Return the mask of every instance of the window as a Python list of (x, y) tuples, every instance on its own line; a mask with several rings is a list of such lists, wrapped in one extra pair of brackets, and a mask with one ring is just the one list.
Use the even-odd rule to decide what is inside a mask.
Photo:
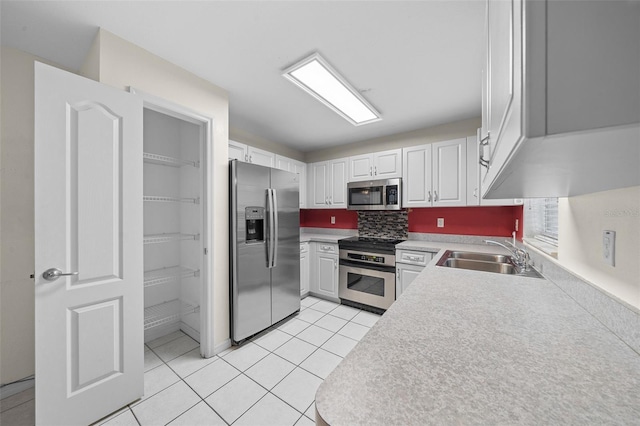
[(525, 200), (524, 222), (525, 237), (535, 239), (552, 245), (557, 246), (558, 242), (558, 198), (537, 198)]

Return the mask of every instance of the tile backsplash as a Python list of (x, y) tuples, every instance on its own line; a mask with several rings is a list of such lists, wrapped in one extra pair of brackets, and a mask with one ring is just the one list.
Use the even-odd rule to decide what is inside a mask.
[(408, 215), (407, 211), (357, 211), (358, 221), (358, 232), (360, 237), (374, 237), (383, 238), (404, 239), (408, 239)]

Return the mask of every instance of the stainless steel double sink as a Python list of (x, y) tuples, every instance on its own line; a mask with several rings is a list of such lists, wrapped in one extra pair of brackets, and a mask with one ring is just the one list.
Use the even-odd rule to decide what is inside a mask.
[(447, 250), (436, 264), (438, 266), (464, 269), (495, 273), (515, 275), (528, 277), (543, 278), (538, 272), (531, 268), (524, 270), (520, 270), (513, 262), (511, 256), (507, 255)]

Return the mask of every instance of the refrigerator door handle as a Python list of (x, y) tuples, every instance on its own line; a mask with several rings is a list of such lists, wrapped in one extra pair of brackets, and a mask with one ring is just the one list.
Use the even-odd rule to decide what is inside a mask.
[(279, 220), (278, 202), (276, 189), (271, 189), (272, 193), (272, 201), (273, 211), (272, 215), (273, 219), (273, 226), (272, 228), (274, 237), (273, 238), (273, 251), (271, 263), (272, 268), (277, 266), (278, 248), (279, 234), (278, 236)]
[(274, 213), (273, 198), (272, 189), (267, 188), (267, 199), (268, 219), (268, 223), (267, 256), (267, 267), (272, 268), (273, 259), (274, 241), (274, 229), (273, 225), (274, 219)]

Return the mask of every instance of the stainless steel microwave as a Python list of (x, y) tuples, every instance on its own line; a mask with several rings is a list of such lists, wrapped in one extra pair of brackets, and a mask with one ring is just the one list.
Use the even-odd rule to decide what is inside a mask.
[(401, 210), (401, 178), (394, 178), (392, 179), (363, 181), (359, 182), (348, 182), (347, 187), (348, 210)]

